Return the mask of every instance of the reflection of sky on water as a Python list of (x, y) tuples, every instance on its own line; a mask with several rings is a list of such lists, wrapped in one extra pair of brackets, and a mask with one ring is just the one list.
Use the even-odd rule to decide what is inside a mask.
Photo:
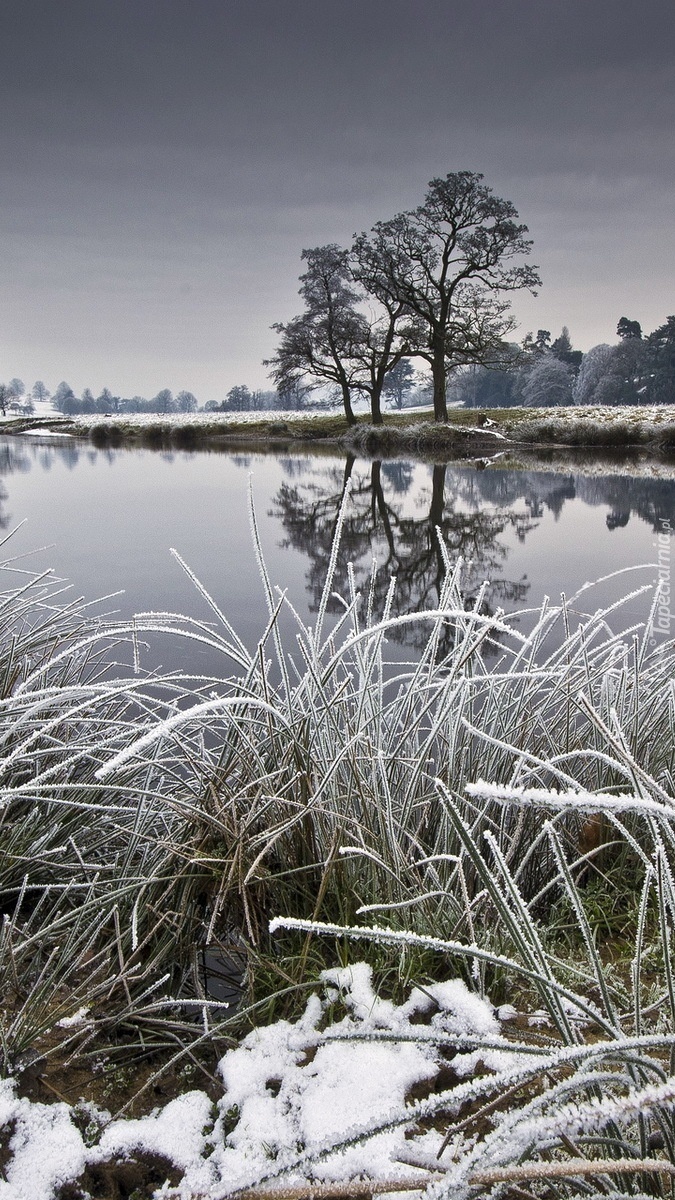
[[(263, 547), (272, 580), (285, 588), (303, 616), (314, 608), (345, 476), (344, 459), (209, 453), (162, 454), (148, 450), (107, 451), (70, 443), (48, 446), (29, 439), (0, 440), (0, 513), (6, 530), (26, 517), (27, 523), (5, 551), (6, 556), (50, 545), (27, 561), (37, 567), (52, 566), (89, 600), (124, 587), (126, 594), (103, 606), (127, 615), (140, 610), (169, 610), (209, 619), (210, 613), (168, 552), (173, 545), (189, 563), (250, 645), (255, 643), (267, 619), (249, 531), (246, 494), (250, 470)], [(675, 525), (675, 484), (660, 480), (430, 467), (420, 463), (371, 463), (355, 461), (348, 483), (356, 499), (347, 520), (352, 541), (338, 567), (338, 581), (345, 581), (347, 559), (353, 559), (359, 584), (365, 585), (373, 555), (399, 578), (402, 608), (433, 605), (438, 579), (438, 557), (429, 529), (440, 523), (452, 552), (473, 559), (468, 590), (475, 591), (487, 573), (497, 582), (491, 604), (507, 607), (538, 606), (544, 593), (556, 600), (563, 589), (569, 596), (585, 582), (618, 569), (655, 561), (654, 538), (663, 518)], [(654, 576), (654, 569), (632, 574), (619, 584), (605, 585), (583, 603), (592, 610)], [(178, 656), (167, 643), (158, 650), (163, 665), (213, 669), (202, 654), (191, 649)], [(632, 602), (625, 620), (644, 613), (644, 603)]]

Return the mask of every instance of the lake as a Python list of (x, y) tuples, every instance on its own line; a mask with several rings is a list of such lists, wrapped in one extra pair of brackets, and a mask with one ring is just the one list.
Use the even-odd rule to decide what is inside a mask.
[[(169, 551), (174, 546), (218, 602), (247, 644), (253, 648), (268, 617), (250, 533), (247, 495), (251, 483), (264, 555), (272, 581), (284, 589), (304, 619), (316, 611), (343, 489), (351, 491), (335, 582), (336, 591), (347, 593), (347, 562), (352, 561), (358, 586), (367, 591), (373, 557), (379, 565), (374, 604), (383, 604), (391, 573), (397, 577), (396, 612), (435, 606), (442, 563), (432, 528), (439, 526), (453, 561), (460, 554), (466, 561), (466, 592), (474, 597), (484, 579), (490, 579), (489, 609), (537, 608), (546, 594), (556, 601), (563, 590), (570, 597), (586, 582), (622, 568), (641, 568), (586, 595), (579, 606), (590, 612), (656, 576), (657, 535), (675, 526), (675, 481), (614, 474), (553, 473), (346, 459), (337, 455), (194, 452), (166, 453), (143, 449), (96, 449), (87, 442), (0, 438), (0, 521), (5, 532), (26, 521), (4, 549), (4, 557), (33, 552), (20, 566), (40, 569), (50, 566), (72, 585), (66, 596), (83, 595), (88, 601), (123, 589), (123, 593), (93, 609), (123, 617), (138, 611), (177, 611), (208, 620), (213, 615)], [(209, 653), (159, 637), (142, 662), (149, 667), (179, 668), (208, 673), (224, 669)], [(645, 600), (636, 598), (625, 608), (624, 624), (645, 617)]]

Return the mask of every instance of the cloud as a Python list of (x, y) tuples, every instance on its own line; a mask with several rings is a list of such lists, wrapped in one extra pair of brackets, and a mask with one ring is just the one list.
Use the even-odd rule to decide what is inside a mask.
[[(105, 371), (99, 382), (149, 392), (163, 384), (151, 362), (171, 345), (197, 348), (194, 388), (228, 390), (232, 355), (248, 369), (251, 385), (265, 382), (260, 360), (270, 349), (269, 324), (294, 312), (301, 247), (348, 239), (354, 231), (421, 200), (428, 177), (457, 169), (482, 170), (494, 190), (514, 201), (533, 232), (545, 279), (534, 325), (555, 326), (560, 311), (581, 345), (611, 335), (616, 321), (612, 297), (633, 293), (645, 327), (662, 320), (670, 303), (667, 216), (673, 180), (675, 10), (670, 0), (646, 0), (639, 18), (626, 0), (499, 0), (342, 0), (338, 6), (297, 0), (199, 0), (118, 0), (114, 5), (81, 0), (4, 0), (1, 32), (7, 51), (0, 80), (3, 236), (9, 258), (1, 311), (9, 373), (32, 374), (30, 358), (44, 340), (54, 375)], [(598, 286), (608, 313), (598, 315)]]

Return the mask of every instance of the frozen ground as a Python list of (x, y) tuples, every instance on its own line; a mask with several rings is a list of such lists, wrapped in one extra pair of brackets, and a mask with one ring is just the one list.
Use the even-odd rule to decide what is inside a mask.
[[(0, 1200), (55, 1200), (62, 1185), (80, 1180), (82, 1188), (101, 1165), (160, 1158), (175, 1180), (155, 1195), (218, 1198), (238, 1189), (267, 1181), (285, 1185), (307, 1182), (346, 1181), (357, 1178), (429, 1182), (444, 1135), (428, 1124), (417, 1124), (424, 1111), (425, 1101), (409, 1102), (413, 1088), (432, 1092), (442, 1067), (449, 1066), (438, 1041), (460, 1044), (451, 1068), (457, 1081), (477, 1071), (514, 1071), (523, 1057), (509, 1050), (493, 1008), (456, 979), (413, 992), (400, 1007), (375, 995), (369, 966), (362, 964), (323, 973), (324, 994), (311, 996), (303, 1016), (295, 1023), (283, 1021), (254, 1030), (219, 1062), (224, 1096), (216, 1106), (203, 1091), (189, 1091), (143, 1119), (114, 1119), (90, 1106), (76, 1110), (63, 1103), (45, 1105), (17, 1097), (12, 1080), (0, 1081), (0, 1136), (6, 1155)], [(484, 1040), (494, 1048), (476, 1049)]]
[[(271, 410), (243, 412), (143, 413), (81, 414), (64, 418), (47, 402), (37, 402), (33, 416), (41, 420), (52, 419), (56, 422), (66, 421), (87, 430), (103, 422), (114, 425), (146, 427), (154, 425), (171, 425), (220, 426), (225, 430), (232, 425), (267, 423), (314, 423), (323, 421), (328, 416), (341, 417), (341, 410), (321, 411)], [(536, 424), (553, 421), (563, 426), (600, 424), (604, 426), (625, 425), (646, 429), (652, 427), (656, 429), (675, 423), (675, 406), (670, 405), (654, 406), (626, 406), (620, 407), (600, 406), (552, 408), (492, 410), (492, 415), (497, 418), (500, 428), (520, 428), (524, 422), (530, 421)], [(405, 410), (385, 412), (385, 416), (401, 415), (426, 421), (432, 411), (431, 406)], [(471, 424), (477, 414), (475, 410), (453, 409), (451, 415), (452, 424), (459, 418), (461, 424)], [(16, 420), (16, 414), (10, 414), (5, 418), (0, 418), (0, 427)], [(356, 405), (356, 409), (362, 416), (367, 413), (366, 407)]]

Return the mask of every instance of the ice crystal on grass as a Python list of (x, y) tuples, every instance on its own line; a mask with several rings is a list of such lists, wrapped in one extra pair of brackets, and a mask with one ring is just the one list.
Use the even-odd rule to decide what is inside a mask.
[[(441, 549), (445, 575), (435, 607), (393, 618), (391, 584), (381, 612), (351, 584), (338, 619), (329, 613), (330, 573), (315, 630), (307, 627), (258, 561), (269, 614), (257, 647), (249, 652), (198, 580), (193, 580), (209, 621), (158, 612), (124, 624), (95, 623), (77, 606), (61, 609), (48, 579), (12, 579), (0, 599), (4, 622), (0, 638), (0, 980), (5, 1005), (0, 1038), (0, 1072), (6, 1076), (114, 1047), (152, 1062), (133, 1096), (123, 1095), (108, 1137), (171, 1162), (184, 1173), (184, 1197), (282, 1181), (348, 1180), (369, 1171), (384, 1185), (402, 1177), (394, 1156), (420, 1138), (418, 1178), (429, 1181), (428, 1154), (445, 1139), (457, 1149), (456, 1188), (484, 1187), (471, 1170), (541, 1167), (542, 1146), (562, 1157), (597, 1153), (587, 1130), (601, 1131), (603, 1155), (643, 1162), (661, 1137), (665, 1163), (675, 1163), (671, 1104), (666, 1089), (675, 1025), (675, 989), (670, 948), (675, 909), (673, 645), (650, 648), (649, 626), (621, 628), (621, 603), (583, 616), (590, 589), (531, 614), (487, 614), (482, 592), (471, 607), (462, 596), (460, 567)], [(103, 652), (113, 643), (133, 653), (138, 636), (167, 631), (219, 649), (222, 677), (111, 675)], [(193, 1090), (141, 1124), (119, 1123), (132, 1105), (150, 1107), (154, 1083), (185, 1066), (209, 1072), (218, 1048), (225, 1091), (217, 1123), (196, 1135), (207, 1099)], [(32, 1131), (71, 1127), (68, 1110), (28, 1104), (3, 1083), (7, 1138), (19, 1172)], [(230, 952), (244, 968), (240, 1011), (232, 1013), (207, 994), (206, 955), (227, 962)], [(591, 901), (601, 885), (604, 922), (626, 905), (630, 962), (621, 975), (603, 949)], [(387, 635), (413, 621), (429, 635), (414, 665), (387, 662)], [(505, 1038), (486, 997), (518, 1006)], [(293, 660), (281, 635), (280, 612), (298, 625)], [(605, 1129), (590, 1102), (600, 1093), (615, 1107)], [(76, 1166), (83, 1151), (75, 1125), (62, 1142)], [(563, 912), (572, 953), (548, 928)], [(370, 973), (376, 966), (392, 984), (389, 998), (380, 996)], [(168, 1152), (179, 1124), (194, 1150)], [(305, 1002), (323, 969), (326, 995)], [(55, 1188), (52, 1175), (30, 1186)], [(371, 912), (382, 925), (357, 924)], [(410, 1091), (441, 1088), (414, 1100)], [(527, 615), (529, 635), (514, 627)], [(550, 1024), (529, 1026), (539, 1012)]]

